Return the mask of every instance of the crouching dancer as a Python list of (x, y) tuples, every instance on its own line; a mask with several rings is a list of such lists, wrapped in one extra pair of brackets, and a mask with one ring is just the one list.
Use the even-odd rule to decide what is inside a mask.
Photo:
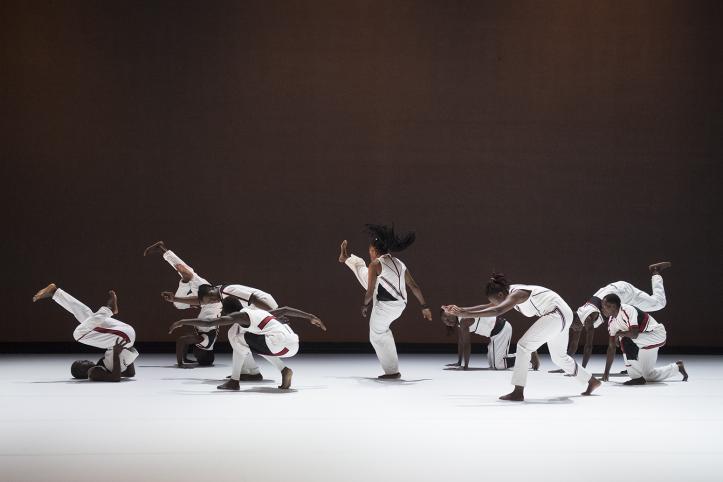
[(268, 311), (244, 306), (238, 298), (228, 297), (222, 300), (223, 307), (220, 318), (204, 319), (183, 319), (172, 324), (169, 333), (181, 326), (187, 325), (204, 328), (232, 325), (228, 333), (229, 341), (234, 351), (234, 360), (231, 378), (216, 388), (224, 390), (239, 390), (239, 382), (243, 367), (252, 352), (262, 355), (281, 372), (282, 378), (280, 389), (290, 389), (293, 371), (284, 364), (281, 359), (294, 356), (299, 350), (299, 336), (286, 324), (276, 317), (294, 317), (306, 319), (312, 324), (326, 331), (326, 327), (317, 316), (289, 307), (284, 307)]

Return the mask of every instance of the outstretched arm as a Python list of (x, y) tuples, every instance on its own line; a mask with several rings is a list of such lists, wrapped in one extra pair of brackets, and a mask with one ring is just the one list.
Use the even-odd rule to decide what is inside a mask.
[(269, 311), (272, 315), (277, 316), (286, 316), (300, 318), (309, 320), (311, 324), (320, 328), (324, 331), (328, 330), (327, 329), (323, 322), (319, 319), (316, 315), (302, 311), (291, 307), (286, 306)]
[(407, 269), (405, 272), (405, 282), (420, 303), (422, 307), (422, 311), (423, 317), (427, 320), (432, 321), (432, 315), (431, 311), (426, 303), (421, 289), (414, 279), (410, 271)]
[(113, 382), (119, 382), (121, 379), (121, 372), (119, 355), (127, 343), (118, 338), (113, 347), (113, 370), (110, 372), (99, 366), (93, 367), (88, 373), (89, 379), (94, 381)]
[(205, 328), (213, 328), (228, 325), (245, 321), (249, 323), (249, 318), (247, 314), (242, 312), (237, 312), (232, 314), (216, 318), (205, 318), (183, 319), (177, 321), (170, 325), (169, 329), (169, 333), (172, 333), (173, 331), (181, 326), (191, 326)]
[(483, 316), (494, 317), (499, 316), (513, 309), (518, 304), (522, 303), (528, 299), (530, 294), (528, 291), (522, 290), (508, 294), (503, 302), (496, 306), (492, 305), (482, 309), (467, 309), (461, 308), (455, 305), (446, 305), (441, 307), (446, 312), (461, 317), (479, 317)]
[(468, 318), (464, 318), (460, 320), (460, 327), (459, 325), (462, 353), (463, 367), (464, 371), (468, 369), (471, 352), (471, 336), (469, 330), (469, 328), (473, 322), (473, 320)]
[(171, 292), (166, 291), (161, 293), (163, 300), (173, 303), (180, 303), (192, 306), (202, 306), (198, 298), (199, 297), (179, 297), (175, 296), (175, 294)]
[(594, 333), (594, 326), (592, 322), (586, 322), (584, 326), (585, 332), (585, 342), (583, 354), (583, 359), (582, 366), (585, 368), (590, 359), (592, 354)]
[(606, 382), (609, 381), (609, 375), (610, 371), (614, 358), (616, 350), (616, 341), (617, 337), (612, 335), (609, 339), (608, 349), (607, 350), (606, 363), (603, 375), (602, 380)]

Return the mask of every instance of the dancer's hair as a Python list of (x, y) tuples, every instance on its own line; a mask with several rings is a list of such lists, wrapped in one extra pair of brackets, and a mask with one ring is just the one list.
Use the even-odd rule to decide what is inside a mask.
[(365, 224), (366, 232), (370, 235), (370, 244), (381, 254), (386, 254), (392, 252), (397, 252), (402, 251), (414, 243), (416, 237), (413, 231), (401, 236), (396, 234), (393, 226), (382, 225), (374, 224)]
[(72, 363), (71, 368), (71, 374), (74, 378), (79, 379), (88, 379), (88, 372), (93, 363), (88, 360), (77, 360)]
[(215, 356), (213, 350), (206, 350), (198, 348), (194, 344), (193, 349), (193, 353), (197, 361), (200, 366), (210, 366), (214, 364)]
[(213, 290), (213, 286), (209, 284), (200, 284), (197, 290), (197, 294), (199, 301), (201, 300)]
[(621, 300), (619, 296), (616, 294), (612, 293), (607, 295), (603, 298), (605, 301), (614, 305), (618, 308), (620, 308), (621, 304)]
[(507, 279), (503, 273), (495, 273), (493, 272), (486, 286), (486, 295), (488, 296), (493, 295), (498, 293), (502, 293), (506, 295), (509, 293), (509, 289), (510, 283)]
[(241, 301), (237, 298), (230, 296), (222, 299), (222, 314), (225, 315), (241, 311), (243, 308)]

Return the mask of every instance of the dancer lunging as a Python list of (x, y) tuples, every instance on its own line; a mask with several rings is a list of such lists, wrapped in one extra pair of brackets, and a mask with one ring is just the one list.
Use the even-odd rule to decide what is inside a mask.
[[(171, 325), (169, 333), (180, 326), (187, 325), (198, 327), (217, 327), (227, 325), (240, 325), (244, 331), (229, 331), (229, 340), (234, 351), (234, 359), (245, 360), (252, 360), (250, 353), (254, 352), (264, 356), (268, 360), (279, 370), (282, 376), (282, 382), (279, 388), (284, 389), (290, 388), (293, 371), (285, 365), (281, 359), (294, 356), (299, 350), (299, 336), (286, 324), (281, 322), (277, 317), (296, 317), (306, 319), (312, 324), (326, 331), (326, 327), (320, 319), (314, 315), (294, 308), (284, 307), (267, 311), (243, 306), (238, 298), (228, 297), (223, 300), (222, 316), (214, 319), (186, 319), (177, 321)], [(235, 364), (230, 379), (217, 388), (226, 390), (239, 390), (239, 383), (242, 367)]]
[(407, 287), (411, 290), (421, 305), (423, 319), (432, 321), (432, 315), (420, 288), (405, 264), (390, 253), (402, 251), (411, 245), (415, 240), (414, 232), (398, 237), (393, 227), (369, 224), (365, 226), (370, 236), (369, 253), (371, 261), (368, 267), (363, 259), (347, 252), (347, 240), (342, 241), (339, 262), (344, 263), (352, 270), (365, 291), (361, 312), (364, 318), (370, 313), (370, 341), (378, 357), (384, 372), (378, 379), (396, 379), (400, 378), (398, 357), (394, 338), (389, 326), (400, 317), (407, 303)]
[(120, 381), (121, 377), (133, 377), (135, 373), (134, 360), (138, 357), (138, 353), (133, 346), (135, 339), (135, 331), (131, 326), (112, 317), (118, 313), (117, 297), (114, 291), (109, 291), (109, 297), (105, 306), (94, 312), (87, 306), (52, 283), (33, 295), (33, 302), (43, 299), (50, 298), (76, 317), (79, 323), (73, 334), (74, 339), (80, 343), (99, 348), (105, 349), (105, 355), (97, 363), (87, 360), (79, 360), (74, 362), (71, 367), (71, 373), (75, 378), (114, 382)]
[(566, 372), (572, 375), (580, 382), (588, 386), (582, 395), (589, 395), (602, 384), (574, 361), (566, 352), (568, 341), (568, 332), (573, 316), (572, 311), (567, 304), (557, 293), (544, 287), (532, 285), (510, 284), (503, 274), (493, 274), (485, 289), (490, 304), (461, 308), (455, 305), (447, 305), (442, 307), (445, 312), (461, 317), (500, 316), (513, 309), (528, 317), (539, 317), (520, 339), (517, 344), (516, 359), (512, 380), (514, 391), (499, 398), (510, 401), (523, 401), (529, 363), (533, 352), (546, 343), (550, 352), (552, 361)]

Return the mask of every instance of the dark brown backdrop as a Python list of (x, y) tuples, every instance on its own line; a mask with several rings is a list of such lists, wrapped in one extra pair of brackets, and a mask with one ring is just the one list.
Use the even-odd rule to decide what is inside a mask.
[[(596, 2), (365, 2), (2, 2), (1, 26), (4, 244), (2, 285), (4, 309), (0, 342), (69, 341), (75, 322), (54, 303), (31, 304), (34, 290), (53, 280), (95, 307), (111, 287), (119, 291), (122, 319), (135, 325), (140, 341), (170, 341), (165, 328), (180, 313), (159, 300), (159, 291), (175, 287), (177, 277), (161, 259), (140, 257), (145, 245), (162, 238), (203, 275), (216, 282), (242, 282), (270, 291), (281, 301), (321, 314), (331, 328), (327, 335), (297, 324), (304, 340), (366, 341), (368, 328), (358, 314), (362, 293), (349, 271), (336, 262), (338, 241), (348, 238), (355, 253), (366, 253), (363, 222), (392, 222), (418, 232), (418, 243), (400, 256), (410, 266), (432, 304), (481, 302), (483, 282), (494, 267), (520, 282), (541, 284), (559, 291), (574, 308), (604, 283), (624, 278), (648, 290), (647, 263), (670, 258), (676, 266), (665, 276), (670, 305), (656, 317), (668, 326), (672, 346), (722, 346), (723, 331), (713, 304), (721, 294), (719, 195), (723, 69), (720, 2), (654, 1)], [(414, 302), (394, 328), (398, 342), (445, 342), (440, 323), (424, 323)], [(517, 334), (530, 323), (513, 314)]]

